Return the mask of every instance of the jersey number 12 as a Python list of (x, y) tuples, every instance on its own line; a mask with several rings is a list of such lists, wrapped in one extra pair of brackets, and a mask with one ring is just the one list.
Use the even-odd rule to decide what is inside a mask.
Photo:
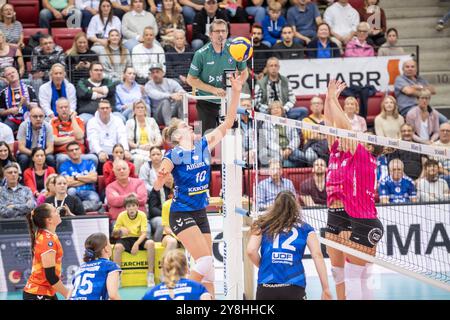
[[(290, 244), (293, 242), (297, 239), (298, 235), (298, 232), (296, 228), (294, 228), (290, 231), (292, 231), (292, 235), (285, 240), (281, 245), (281, 248), (286, 250), (295, 251), (296, 251), (296, 248), (292, 245)], [(277, 234), (273, 242), (273, 249), (279, 249), (279, 234)]]

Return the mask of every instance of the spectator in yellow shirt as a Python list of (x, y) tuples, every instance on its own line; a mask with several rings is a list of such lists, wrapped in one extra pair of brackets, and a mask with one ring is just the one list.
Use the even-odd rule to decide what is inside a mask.
[(169, 251), (177, 248), (182, 247), (182, 245), (178, 238), (176, 236), (172, 231), (169, 224), (170, 207), (172, 202), (172, 199), (168, 199), (170, 200), (165, 201), (162, 206), (162, 216), (161, 214), (162, 220), (163, 231), (162, 244), (165, 249), (164, 254), (164, 255)]
[(126, 197), (124, 202), (126, 210), (119, 214), (113, 229), (113, 237), (118, 238), (113, 251), (113, 261), (117, 263), (120, 267), (122, 253), (125, 251), (133, 255), (137, 254), (139, 250), (147, 250), (148, 262), (147, 287), (155, 287), (154, 273), (155, 245), (153, 241), (147, 239), (147, 215), (142, 211), (138, 211), (139, 202), (135, 194), (131, 194), (127, 197)]

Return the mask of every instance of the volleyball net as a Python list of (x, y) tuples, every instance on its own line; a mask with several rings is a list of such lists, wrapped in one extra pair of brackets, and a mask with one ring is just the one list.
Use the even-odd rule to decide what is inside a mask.
[[(249, 162), (249, 169), (244, 172), (244, 192), (252, 201), (251, 215), (255, 217), (263, 213), (273, 202), (277, 194), (283, 190), (290, 190), (298, 196), (303, 208), (304, 219), (318, 231), (322, 243), (379, 265), (437, 286), (450, 291), (450, 207), (448, 186), (449, 178), (445, 173), (450, 164), (450, 150), (443, 147), (413, 143), (409, 141), (387, 138), (370, 134), (345, 130), (259, 113), (254, 113), (250, 128), (242, 139), (251, 142), (243, 145), (243, 157)], [(384, 154), (377, 158), (375, 198), (378, 216), (384, 227), (384, 233), (377, 245), (375, 257), (363, 246), (355, 247), (348, 241), (348, 237), (332, 240), (324, 238), (327, 222), (326, 193), (325, 186), (326, 170), (329, 157), (328, 139), (331, 135), (337, 138), (354, 140), (364, 145), (369, 144), (383, 150)]]

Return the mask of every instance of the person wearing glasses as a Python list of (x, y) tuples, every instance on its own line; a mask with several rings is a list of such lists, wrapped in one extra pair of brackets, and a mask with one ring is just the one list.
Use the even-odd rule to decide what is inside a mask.
[[(238, 62), (233, 59), (228, 50), (230, 43), (227, 39), (228, 31), (228, 22), (216, 17), (209, 26), (209, 37), (212, 40), (196, 52), (194, 56), (188, 73), (187, 82), (191, 87), (196, 87), (198, 96), (213, 95), (223, 99), (226, 95), (223, 83), (224, 70), (238, 70), (241, 74), (241, 78), (244, 82), (248, 79), (247, 62)], [(202, 135), (208, 130), (218, 127), (218, 119), (220, 108), (221, 99), (212, 99), (210, 100), (198, 100), (196, 105), (198, 116), (202, 126)], [(205, 6), (210, 5), (205, 3)]]
[(369, 36), (370, 26), (368, 22), (362, 22), (358, 24), (356, 35), (354, 38), (347, 43), (344, 56), (347, 57), (371, 57), (375, 56), (375, 51), (373, 47), (367, 42), (368, 34)]
[(54, 149), (54, 137), (52, 128), (49, 123), (44, 121), (45, 115), (44, 111), (39, 107), (33, 107), (30, 112), (30, 119), (23, 122), (19, 127), (17, 135), (18, 145), (18, 152), (17, 159), (23, 173), (29, 166), (33, 148), (40, 147), (45, 150), (46, 158), (46, 163), (48, 166), (55, 167), (55, 157), (53, 153)]
[(406, 116), (405, 121), (412, 126), (414, 131), (413, 140), (415, 142), (425, 144), (431, 144), (439, 139), (439, 113), (435, 109), (430, 106), (431, 94), (429, 90), (424, 89), (420, 93), (418, 97), (418, 105), (410, 109)]

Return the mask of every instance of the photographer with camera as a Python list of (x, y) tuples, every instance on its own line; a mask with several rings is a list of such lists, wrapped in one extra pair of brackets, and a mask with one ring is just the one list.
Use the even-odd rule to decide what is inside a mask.
[(46, 198), (45, 201), (47, 203), (53, 204), (57, 209), (61, 217), (68, 216), (85, 215), (85, 210), (81, 201), (78, 197), (69, 195), (67, 194), (68, 184), (67, 180), (63, 175), (59, 175), (55, 178), (54, 183), (55, 195)]

